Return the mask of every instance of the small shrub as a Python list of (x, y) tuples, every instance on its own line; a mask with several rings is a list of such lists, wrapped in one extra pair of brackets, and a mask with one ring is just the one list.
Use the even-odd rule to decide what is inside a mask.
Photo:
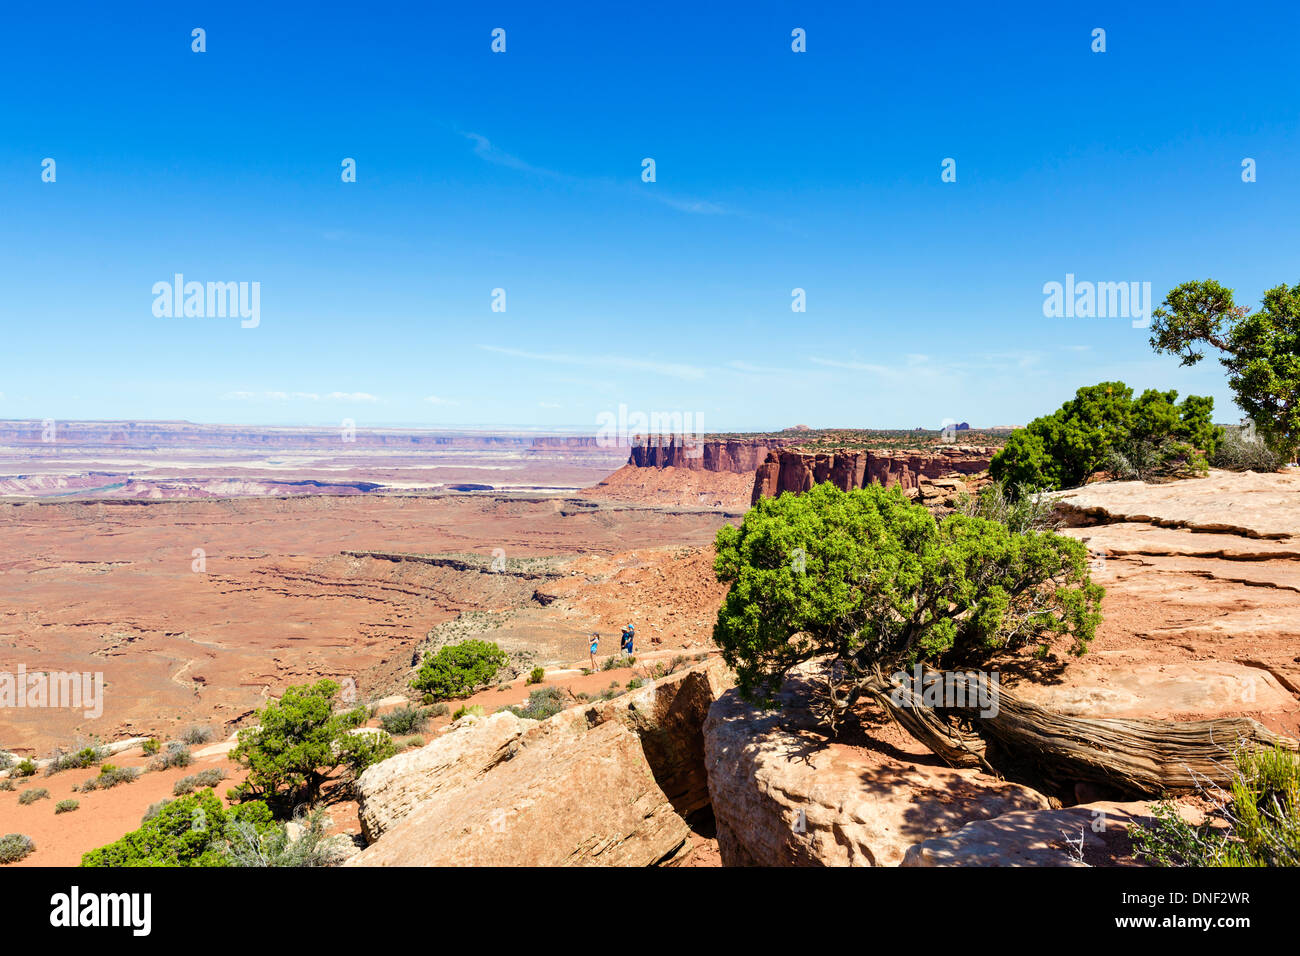
[(141, 769), (132, 767), (120, 767), (110, 764), (105, 764), (101, 767), (99, 775), (84, 782), (73, 790), (80, 792), (88, 792), (96, 790), (107, 790), (121, 784), (134, 782), (141, 775)]
[(34, 762), (28, 758), (23, 758), (11, 771), (11, 776), (19, 778), (29, 777), (35, 775), (37, 768)]
[(11, 753), (0, 751), (0, 771), (4, 771), (9, 769), (13, 766), (15, 759)]
[(150, 804), (141, 820), (142, 824), (154, 819), (166, 806), (172, 802), (170, 799), (164, 799)]
[(538, 666), (532, 669), (526, 679), (526, 684), (531, 685), (540, 683), (544, 680), (545, 674), (544, 667)]
[(209, 742), (213, 737), (213, 731), (209, 728), (205, 726), (189, 726), (180, 736), (180, 740), (189, 745), (193, 746), (203, 744)]
[(633, 677), (628, 681), (627, 688), (629, 690), (634, 690), (638, 689), (644, 685), (644, 681), (638, 677)]
[(66, 799), (58, 801), (55, 805), (55, 813), (60, 814), (73, 811), (79, 808), (79, 801), (74, 799)]
[(31, 854), (36, 848), (31, 838), (23, 834), (11, 833), (0, 838), (0, 864), (6, 864), (16, 862)]
[(1202, 793), (1214, 806), (1205, 823), (1197, 828), (1184, 821), (1169, 802), (1157, 803), (1151, 811), (1155, 822), (1147, 827), (1138, 826), (1130, 829), (1137, 858), (1164, 867), (1257, 867), (1300, 866), (1300, 755), (1276, 747), (1271, 750), (1240, 750), (1234, 755), (1232, 780), (1227, 791), (1202, 789)]
[(446, 703), (440, 702), (428, 707), (426, 712), (430, 718), (434, 718), (446, 716), (450, 713), (450, 708)]
[(84, 769), (99, 763), (107, 756), (107, 749), (101, 746), (88, 746), (72, 753), (56, 753), (52, 760), (46, 765), (45, 776), (72, 769)]
[(173, 785), (173, 795), (178, 797), (190, 794), (196, 790), (216, 787), (227, 775), (224, 769), (213, 767), (182, 778)]
[(0, 778), (0, 791), (12, 791), (16, 789), (13, 780), (9, 778)]
[(465, 716), (484, 716), (484, 710), (482, 706), (478, 705), (463, 705), (456, 710), (452, 716), (453, 722), (460, 719)]
[(146, 756), (152, 756), (158, 753), (161, 746), (159, 741), (155, 738), (150, 738), (142, 743), (142, 753)]
[(544, 720), (563, 710), (567, 701), (563, 689), (556, 687), (546, 687), (531, 692), (526, 703), (509, 708), (510, 711), (520, 718), (538, 720)]
[(426, 710), (407, 706), (402, 706), (380, 717), (380, 726), (388, 733), (395, 736), (411, 734), (425, 729), (431, 714)]
[(632, 656), (614, 656), (606, 660), (601, 668), (606, 671), (616, 669), (629, 668), (635, 665), (636, 658)]
[(436, 699), (443, 699), (469, 696), (477, 689), (490, 683), (500, 669), (508, 663), (508, 657), (496, 644), (471, 638), (460, 643), (443, 647), (436, 654), (430, 653), (426, 655), (412, 684), (413, 689), (426, 692)]
[(29, 805), (41, 799), (48, 799), (50, 796), (48, 789), (44, 788), (32, 788), (22, 792), (17, 800), (20, 805)]
[(164, 750), (149, 761), (146, 769), (151, 772), (162, 771), (174, 767), (182, 768), (190, 765), (193, 761), (192, 753), (186, 746), (178, 741), (172, 741), (167, 744)]
[(1223, 440), (1210, 460), (1210, 464), (1217, 468), (1234, 471), (1253, 471), (1263, 473), (1275, 472), (1285, 464), (1283, 457), (1268, 447), (1264, 442), (1251, 439), (1244, 428), (1226, 428)]

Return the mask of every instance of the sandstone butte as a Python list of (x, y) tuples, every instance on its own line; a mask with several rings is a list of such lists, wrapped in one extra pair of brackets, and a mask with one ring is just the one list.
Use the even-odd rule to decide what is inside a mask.
[(627, 466), (637, 469), (679, 469), (684, 471), (754, 475), (748, 503), (787, 492), (801, 493), (826, 480), (847, 491), (875, 482), (886, 487), (897, 486), (928, 504), (965, 489), (969, 480), (986, 471), (996, 449), (982, 446), (942, 445), (917, 451), (884, 452), (839, 450), (823, 452), (795, 451), (798, 439), (714, 440), (695, 441), (677, 436), (659, 436), (648, 439), (634, 437)]

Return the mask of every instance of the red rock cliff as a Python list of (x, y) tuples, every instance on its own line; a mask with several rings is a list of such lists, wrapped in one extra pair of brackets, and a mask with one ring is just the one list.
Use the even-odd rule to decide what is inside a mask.
[(923, 480), (930, 481), (956, 476), (973, 475), (988, 469), (994, 449), (967, 447), (941, 447), (926, 452), (876, 453), (865, 451), (847, 451), (815, 454), (786, 451), (770, 451), (756, 471), (751, 504), (763, 497), (773, 497), (787, 491), (801, 493), (824, 481), (830, 481), (842, 490), (852, 490), (873, 482), (889, 487), (899, 485), (906, 491), (919, 488)]

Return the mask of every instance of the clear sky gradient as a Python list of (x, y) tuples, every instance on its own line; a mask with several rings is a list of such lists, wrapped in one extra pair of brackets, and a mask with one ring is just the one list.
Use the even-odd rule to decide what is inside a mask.
[[(1213, 276), (1254, 306), (1267, 286), (1300, 281), (1300, 7), (1293, 3), (1212, 4), (331, 4), (80, 3), (5, 6), (0, 27), (0, 418), (154, 418), (209, 422), (407, 424), (594, 428), (601, 411), (692, 412), (708, 431), (792, 426), (936, 427), (945, 419), (1017, 425), (1056, 407), (1079, 386), (1107, 379), (1214, 395), (1220, 422), (1239, 418), (1215, 361), (1190, 370), (1155, 354), (1127, 318), (1044, 318), (1046, 281), (1150, 281), (1157, 302), (1177, 282)], [(193, 280), (260, 282), (260, 325), (245, 330), (235, 318), (155, 318), (151, 287), (178, 272)], [(940, 182), (943, 158), (957, 160), (957, 183)], [(357, 160), (357, 183), (340, 181), (343, 158)], [(807, 30), (807, 53), (791, 52), (793, 28)], [(192, 28), (206, 29), (206, 53), (191, 52)], [(1258, 182), (1241, 182), (1244, 157), (1256, 159)], [(806, 289), (807, 313), (791, 312), (793, 288)], [(1093, 28), (1106, 29), (1106, 53), (1091, 52)], [(657, 182), (641, 182), (643, 157), (655, 159)], [(495, 27), (506, 29), (506, 53), (490, 52)], [(43, 158), (56, 160), (57, 182), (41, 182)], [(491, 311), (492, 289), (506, 289), (506, 312)]]

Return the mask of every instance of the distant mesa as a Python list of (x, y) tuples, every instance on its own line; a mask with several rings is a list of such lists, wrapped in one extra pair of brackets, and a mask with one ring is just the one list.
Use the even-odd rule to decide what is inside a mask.
[(793, 426), (787, 427), (782, 429), (782, 432), (807, 432), (813, 430), (805, 424), (798, 424)]

